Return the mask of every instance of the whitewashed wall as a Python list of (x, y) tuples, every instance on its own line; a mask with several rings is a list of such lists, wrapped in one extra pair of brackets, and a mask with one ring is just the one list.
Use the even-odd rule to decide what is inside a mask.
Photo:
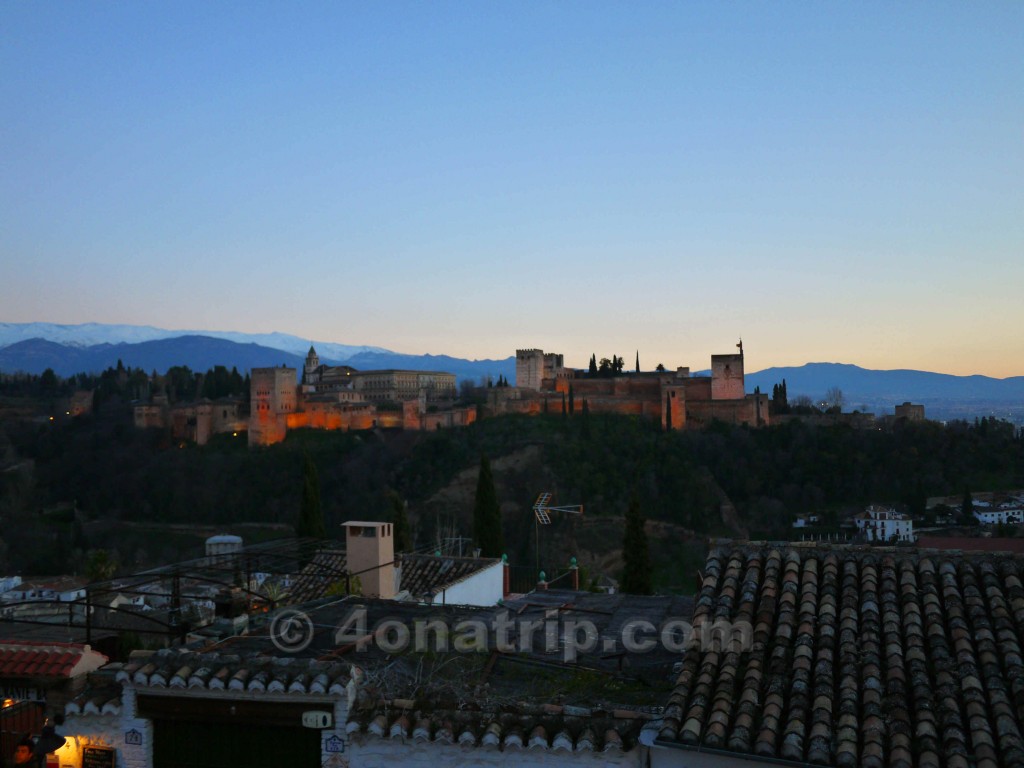
[(499, 561), (473, 574), (462, 581), (437, 594), (434, 599), (434, 604), (465, 605), (488, 607), (496, 605), (503, 596), (503, 564)]
[(341, 764), (348, 768), (392, 768), (396, 765), (453, 768), (471, 768), (475, 766), (502, 766), (506, 768), (530, 768), (534, 766), (577, 766), (589, 768), (604, 766), (627, 766), (633, 768), (642, 768), (645, 764), (643, 756), (647, 748), (638, 747), (628, 752), (593, 753), (589, 751), (571, 752), (564, 750), (532, 748), (500, 750), (493, 747), (479, 747), (420, 742), (402, 739), (387, 739), (365, 734), (353, 735), (345, 751), (349, 762)]
[(153, 729), (151, 721), (136, 717), (136, 703), (134, 691), (128, 690), (123, 693), (121, 714), (95, 714), (67, 715), (64, 725), (57, 729), (59, 733), (67, 737), (67, 744), (56, 753), (61, 767), (67, 766), (77, 768), (82, 765), (82, 753), (85, 746), (111, 747), (116, 753), (116, 765), (120, 768), (151, 768), (153, 764)]

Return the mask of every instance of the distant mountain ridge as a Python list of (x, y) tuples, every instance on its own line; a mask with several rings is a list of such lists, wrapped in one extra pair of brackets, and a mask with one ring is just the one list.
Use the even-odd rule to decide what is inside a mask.
[(217, 365), (236, 367), (243, 372), (254, 367), (270, 367), (284, 365), (301, 368), (305, 358), (284, 351), (254, 344), (241, 344), (227, 340), (195, 335), (133, 343), (101, 344), (84, 347), (69, 346), (41, 339), (21, 341), (0, 349), (0, 371), (9, 372), (20, 371), (37, 374), (48, 368), (64, 378), (80, 372), (97, 373), (117, 365), (120, 360), (125, 366), (163, 373), (172, 366), (185, 365), (195, 371), (204, 372)]
[[(89, 345), (62, 343), (42, 338), (23, 339), (0, 347), (0, 371), (38, 374), (49, 368), (64, 378), (82, 372), (98, 373), (121, 362), (126, 366), (163, 373), (172, 366), (185, 365), (195, 371), (205, 371), (215, 366), (235, 367), (244, 372), (256, 367), (291, 366), (301, 371), (310, 343), (281, 333), (261, 335), (278, 341), (294, 339), (301, 343), (300, 354), (263, 344), (238, 342), (195, 333), (136, 342), (102, 343)], [(360, 347), (327, 343), (315, 343), (321, 363), (332, 365), (346, 364), (363, 371), (388, 368), (442, 371), (455, 374), (458, 380), (480, 381), (501, 376), (513, 381), (515, 373), (514, 357), (498, 360), (466, 360), (443, 355), (411, 355), (395, 353), (373, 347)], [(337, 358), (331, 350), (348, 352)]]
[(927, 418), (939, 420), (970, 419), (985, 416), (1008, 420), (1017, 424), (1024, 424), (1024, 375), (1002, 379), (978, 375), (962, 376), (903, 369), (893, 370), (872, 370), (849, 364), (827, 363), (809, 363), (798, 367), (774, 367), (746, 375), (747, 392), (752, 392), (755, 387), (770, 395), (774, 385), (785, 381), (790, 402), (800, 395), (807, 395), (814, 401), (822, 401), (828, 389), (834, 386), (842, 390), (845, 401), (844, 411), (860, 410), (880, 416), (893, 414), (895, 405), (908, 401), (925, 406)]
[(171, 330), (148, 326), (89, 323), (74, 325), (65, 325), (42, 322), (27, 323), (0, 323), (0, 349), (21, 341), (40, 339), (72, 347), (86, 348), (103, 344), (137, 343), (190, 336), (200, 336), (227, 340), (242, 344), (255, 344), (288, 352), (304, 358), (311, 343), (315, 345), (321, 357), (340, 360), (365, 352), (390, 352), (384, 348), (361, 345), (349, 345), (323, 341), (313, 341), (285, 333), (249, 333), (229, 331), (187, 330)]
[(1003, 398), (1024, 399), (1024, 376), (1000, 379), (979, 375), (961, 376), (904, 369), (890, 370), (872, 370), (849, 364), (831, 363), (809, 363), (798, 367), (774, 367), (746, 375), (747, 391), (759, 385), (762, 392), (771, 393), (773, 385), (786, 380), (790, 399), (797, 394), (807, 394), (813, 398), (822, 397), (830, 387), (838, 386), (849, 401), (859, 398), (917, 400), (929, 398), (984, 399)]
[[(184, 365), (201, 372), (219, 364), (245, 372), (253, 367), (287, 365), (301, 369), (311, 341), (284, 333), (250, 334), (234, 332), (180, 332), (145, 326), (89, 324), (63, 325), (47, 323), (0, 323), (0, 371), (39, 373), (50, 367), (61, 376), (101, 371), (122, 361), (124, 365), (162, 372), (173, 365)], [(802, 366), (769, 368), (746, 374), (747, 393), (757, 388), (770, 395), (773, 386), (786, 380), (790, 401), (802, 394), (819, 401), (830, 387), (838, 387), (844, 392), (847, 409), (865, 409), (879, 414), (892, 413), (893, 405), (907, 401), (926, 404), (930, 418), (967, 418), (977, 415), (995, 415), (1024, 424), (1024, 376), (1001, 379), (978, 375), (961, 376), (913, 370), (873, 370), (841, 363), (809, 363)], [(323, 364), (347, 364), (361, 370), (388, 369), (440, 370), (456, 374), (458, 379), (476, 382), (501, 376), (515, 382), (515, 358), (467, 360), (444, 355), (409, 355), (374, 347), (313, 341)]]

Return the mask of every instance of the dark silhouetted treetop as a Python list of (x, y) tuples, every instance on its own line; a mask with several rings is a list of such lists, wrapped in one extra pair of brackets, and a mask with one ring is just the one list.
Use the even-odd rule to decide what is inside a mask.
[(473, 539), (475, 546), (481, 550), (481, 555), (485, 557), (497, 558), (504, 554), (505, 545), (498, 499), (489, 461), (486, 455), (482, 454), (480, 463), (473, 515)]

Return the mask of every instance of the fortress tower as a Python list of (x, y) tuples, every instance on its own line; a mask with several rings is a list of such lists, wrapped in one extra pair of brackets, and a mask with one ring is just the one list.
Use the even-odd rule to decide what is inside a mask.
[(744, 364), (742, 340), (738, 344), (739, 354), (717, 355), (712, 355), (712, 381), (711, 396), (713, 401), (722, 400), (736, 400), (745, 398)]
[(557, 372), (564, 367), (564, 355), (552, 353), (546, 354), (540, 349), (516, 350), (516, 386), (539, 391), (543, 380), (556, 378)]
[(278, 368), (254, 368), (251, 372), (251, 411), (248, 435), (249, 445), (269, 445), (283, 440), (287, 430), (287, 414), (297, 411), (296, 378), (296, 369), (282, 366)]

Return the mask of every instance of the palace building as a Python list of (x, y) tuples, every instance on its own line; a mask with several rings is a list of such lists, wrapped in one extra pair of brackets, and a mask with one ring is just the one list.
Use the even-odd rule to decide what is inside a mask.
[(564, 367), (562, 354), (545, 353), (538, 349), (516, 350), (516, 386), (490, 389), (483, 416), (511, 413), (559, 413), (563, 407), (580, 413), (585, 400), (588, 412), (632, 415), (659, 420), (665, 429), (678, 430), (703, 427), (715, 421), (759, 427), (769, 424), (769, 397), (765, 394), (747, 394), (745, 390), (743, 349), (741, 341), (736, 354), (713, 355), (711, 359), (711, 375), (691, 375), (689, 367), (680, 367), (675, 370), (635, 371), (604, 376)]

